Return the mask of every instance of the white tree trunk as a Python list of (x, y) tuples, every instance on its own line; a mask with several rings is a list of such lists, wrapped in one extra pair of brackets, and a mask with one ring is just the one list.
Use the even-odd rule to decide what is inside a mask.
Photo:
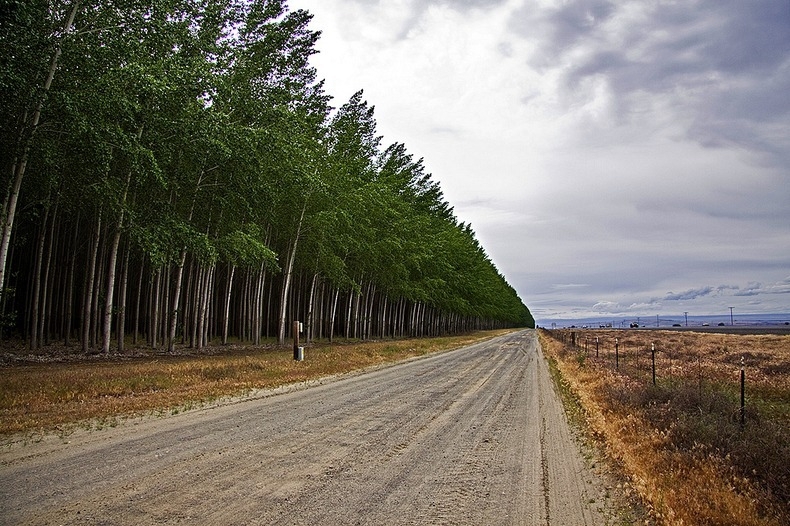
[(307, 328), (306, 333), (306, 338), (307, 344), (311, 342), (313, 338), (313, 318), (314, 306), (315, 292), (318, 275), (317, 271), (313, 276), (311, 284), (309, 297), (308, 304), (308, 311), (306, 323)]
[(225, 298), (223, 327), (222, 344), (226, 346), (228, 339), (229, 320), (232, 286), (236, 266), (231, 264), (229, 273), (226, 296)]
[(40, 309), (39, 309), (41, 293), (41, 273), (47, 234), (47, 223), (49, 215), (49, 208), (45, 208), (38, 244), (36, 251), (34, 275), (34, 282), (31, 311), (32, 322), (30, 328), (30, 346), (31, 350), (35, 350), (39, 348), (39, 325)]
[(91, 319), (93, 292), (95, 283), (96, 258), (97, 258), (101, 229), (101, 213), (99, 213), (97, 221), (96, 228), (91, 247), (91, 252), (89, 256), (89, 265), (84, 296), (82, 327), (82, 349), (84, 353), (88, 352), (90, 347)]
[(116, 327), (118, 352), (123, 354), (124, 350), (125, 329), (126, 313), (126, 307), (128, 284), (128, 275), (130, 252), (128, 245), (127, 245), (124, 259), (120, 287), (121, 285), (118, 305), (117, 322), (117, 329)]
[(302, 225), (306, 209), (307, 201), (305, 200), (297, 227), (297, 230), (292, 245), (290, 248), (287, 264), (287, 268), (285, 276), (281, 298), (279, 325), (278, 341), (280, 345), (284, 345), (285, 341), (287, 307), (292, 275), (296, 252), (301, 232)]
[(184, 247), (181, 252), (178, 267), (176, 273), (176, 279), (175, 288), (170, 317), (168, 341), (168, 352), (173, 353), (175, 350), (175, 340), (178, 317), (178, 311), (182, 286), (182, 281), (187, 252), (186, 247)]

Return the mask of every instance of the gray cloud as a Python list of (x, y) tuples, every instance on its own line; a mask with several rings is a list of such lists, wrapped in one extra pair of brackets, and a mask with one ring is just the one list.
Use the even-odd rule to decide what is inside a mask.
[(616, 10), (615, 4), (605, 0), (583, 0), (574, 2), (565, 3), (556, 10), (548, 13), (547, 21), (551, 28), (552, 38), (553, 43), (557, 45), (557, 50), (564, 50), (592, 35)]
[[(333, 59), (342, 66), (351, 49), (365, 59), (366, 69), (350, 72), (341, 67), (336, 82), (347, 90), (372, 87), (381, 120), (388, 141), (405, 141), (436, 177), (461, 220), (471, 222), (483, 246), (538, 318), (584, 317), (592, 313), (648, 315), (690, 311), (696, 314), (726, 312), (731, 305), (741, 312), (788, 312), (790, 287), (790, 206), (790, 3), (786, 0), (690, 0), (686, 2), (646, 2), (635, 0), (564, 0), (560, 2), (523, 2), (521, 8), (500, 0), (411, 0), (396, 5), (374, 0), (292, 0), (313, 5), (351, 35)], [(449, 60), (439, 68), (428, 67), (439, 46), (461, 46), (438, 50)], [(481, 38), (473, 32), (497, 29), (505, 16), (510, 16), (507, 29)], [(391, 89), (394, 77), (428, 90)]]
[(507, 0), (442, 0), (424, 1), (420, 0), (420, 3), (428, 4), (433, 3), (444, 5), (460, 10), (465, 10), (473, 8), (493, 8), (506, 3)]
[(647, 312), (660, 310), (663, 306), (661, 302), (655, 299), (653, 299), (643, 302), (635, 302), (628, 304), (623, 304), (619, 302), (609, 301), (599, 301), (592, 306), (591, 311), (600, 314), (614, 315), (631, 314), (638, 314)]
[[(556, 9), (539, 11), (530, 5), (524, 8), (513, 18), (510, 28), (527, 39), (539, 35), (539, 46), (533, 59), (538, 63), (547, 64), (562, 57), (569, 51), (586, 51), (572, 58), (570, 80), (597, 73), (609, 74), (619, 90), (662, 91), (695, 79), (699, 82), (715, 84), (717, 79), (711, 77), (711, 73), (734, 75), (753, 75), (759, 72), (771, 74), (788, 61), (790, 50), (790, 5), (784, 0), (753, 2), (710, 0), (676, 3), (641, 4), (644, 12), (640, 19), (626, 18), (626, 13), (633, 10), (632, 4), (603, 1), (577, 0), (564, 3)], [(754, 78), (757, 83), (766, 78)]]
[[(748, 154), (759, 169), (737, 171), (724, 164), (711, 168), (675, 162), (676, 170), (649, 181), (651, 191), (622, 197), (636, 204), (642, 221), (680, 225), (676, 219), (683, 217), (698, 228), (721, 229), (730, 225), (761, 230), (764, 236), (770, 229), (785, 230), (790, 221), (790, 181), (790, 82), (790, 2), (783, 0), (744, 2), (737, 0), (700, 0), (689, 2), (610, 2), (602, 0), (571, 0), (554, 8), (540, 9), (530, 2), (513, 16), (509, 25), (512, 33), (535, 44), (530, 64), (545, 72), (554, 71), (562, 77), (560, 103), (572, 108), (588, 102), (577, 98), (590, 96), (585, 83), (603, 84), (608, 93), (605, 120), (592, 126), (625, 125), (637, 132), (651, 129), (661, 118), (679, 128), (677, 141), (689, 139), (707, 149)], [(585, 130), (584, 142), (610, 144), (611, 138), (596, 128)], [(645, 176), (658, 171), (645, 166), (635, 171), (635, 177)], [(675, 237), (685, 236), (684, 229), (675, 228)], [(719, 238), (724, 231), (707, 233)], [(786, 264), (786, 256), (774, 262)]]
[[(628, 98), (646, 93), (672, 98), (674, 107), (692, 118), (693, 123), (687, 133), (703, 145), (715, 147), (733, 143), (777, 156), (786, 156), (790, 145), (787, 116), (790, 110), (790, 25), (790, 4), (785, 0), (746, 2), (738, 0), (700, 0), (696, 2), (640, 4), (642, 16), (634, 17), (634, 3), (618, 3), (599, 0), (574, 0), (551, 10), (539, 10), (532, 5), (525, 6), (512, 20), (510, 26), (514, 33), (538, 43), (531, 63), (542, 68), (564, 67), (566, 85), (572, 90), (586, 78), (603, 76), (615, 96), (615, 105), (622, 118), (629, 117), (632, 106)], [(774, 123), (779, 129), (757, 129), (754, 124)]]
[(584, 284), (568, 283), (566, 284), (556, 284), (555, 283), (554, 288), (558, 290), (567, 290), (572, 289), (587, 288), (591, 286), (588, 284)]
[[(396, 40), (402, 40), (407, 38), (412, 30), (418, 27), (425, 12), (432, 6), (446, 6), (457, 11), (465, 12), (474, 9), (493, 9), (503, 4), (508, 0), (414, 0), (406, 8), (410, 10), (404, 21), (395, 33), (396, 35)], [(368, 7), (375, 2), (369, 0), (350, 0), (364, 7)], [(376, 4), (380, 5), (389, 3), (389, 0), (377, 0)]]
[(676, 294), (671, 292), (666, 294), (663, 300), (671, 301), (690, 300), (695, 299), (699, 297), (706, 296), (710, 294), (714, 291), (714, 288), (710, 286), (694, 289), (690, 289), (684, 292), (678, 293)]
[(790, 277), (786, 279), (769, 285), (765, 285), (760, 282), (750, 282), (745, 288), (737, 290), (733, 295), (740, 297), (755, 296), (765, 294), (790, 294)]
[(761, 294), (763, 287), (762, 283), (749, 283), (746, 288), (737, 290), (734, 294), (734, 296), (741, 297), (755, 296)]

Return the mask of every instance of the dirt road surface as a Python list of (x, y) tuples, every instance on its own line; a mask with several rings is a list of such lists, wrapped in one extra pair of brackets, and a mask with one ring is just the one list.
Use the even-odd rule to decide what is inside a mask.
[(489, 525), (508, 524), (547, 525), (607, 524), (608, 517), (601, 487), (585, 462), (569, 430), (534, 331), (527, 330), (468, 347), (379, 370), (280, 393), (260, 393), (256, 398), (169, 416), (132, 420), (113, 428), (45, 439), (35, 443), (5, 445), (0, 453), (0, 524), (173, 524), (347, 525), (428, 524)]

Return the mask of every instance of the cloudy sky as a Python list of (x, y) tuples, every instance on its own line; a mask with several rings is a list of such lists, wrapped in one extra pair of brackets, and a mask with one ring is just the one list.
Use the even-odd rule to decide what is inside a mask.
[(384, 146), (401, 141), (416, 158), (422, 157), (461, 221), (470, 222), (490, 257), (539, 320), (596, 316), (666, 316), (719, 314), (790, 312), (790, 2), (784, 0), (597, 1), (593, 0), (289, 0), (290, 9), (306, 9), (314, 14), (312, 29), (323, 31), (313, 63), (338, 107), (360, 88), (375, 111)]

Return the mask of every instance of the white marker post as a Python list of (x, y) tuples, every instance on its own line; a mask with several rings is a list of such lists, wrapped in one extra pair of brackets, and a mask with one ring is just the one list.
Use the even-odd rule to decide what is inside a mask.
[(299, 335), (303, 327), (302, 323), (298, 321), (293, 321), (293, 336), (294, 340), (293, 347), (293, 359), (296, 361), (304, 361), (304, 347), (299, 346)]

